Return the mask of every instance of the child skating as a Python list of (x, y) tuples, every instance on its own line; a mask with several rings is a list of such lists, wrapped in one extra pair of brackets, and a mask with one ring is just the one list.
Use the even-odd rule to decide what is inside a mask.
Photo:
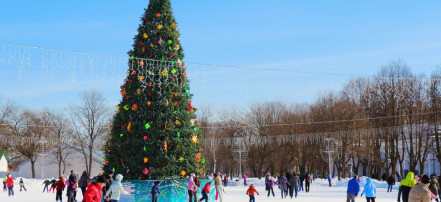
[(203, 186), (202, 193), (203, 196), (200, 200), (199, 198), (199, 202), (202, 202), (205, 198), (205, 202), (208, 202), (208, 194), (210, 193), (211, 183), (212, 183), (210, 180), (209, 183), (208, 181), (204, 187)]
[(159, 187), (159, 185), (162, 183), (159, 181), (155, 181), (153, 186), (151, 190), (152, 198), (152, 202), (158, 202), (158, 195), (160, 194)]
[(249, 194), (250, 200), (248, 201), (253, 202), (255, 202), (254, 192), (255, 194), (256, 192), (258, 196), (259, 194), (259, 192), (255, 189), (253, 184), (251, 184), (248, 189), (246, 193), (248, 196)]
[(27, 191), (24, 185), (23, 179), (21, 177), (20, 179), (20, 183), (19, 181), (20, 187), (20, 192), (21, 192), (23, 188), (26, 192)]

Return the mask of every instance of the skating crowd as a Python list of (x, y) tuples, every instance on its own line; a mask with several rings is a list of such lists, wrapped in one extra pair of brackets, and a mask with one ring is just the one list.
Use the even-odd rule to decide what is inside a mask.
[[(98, 202), (105, 201), (118, 202), (120, 198), (120, 194), (130, 195), (130, 193), (124, 190), (121, 183), (123, 176), (118, 173), (113, 180), (114, 172), (110, 170), (91, 179), (85, 170), (77, 180), (77, 176), (72, 169), (67, 181), (64, 176), (60, 176), (58, 180), (52, 179), (46, 179), (43, 183), (43, 192), (48, 192), (56, 193), (56, 201), (62, 201), (63, 191), (66, 191), (67, 202), (77, 202), (77, 188), (79, 187), (83, 195), (82, 202)], [(398, 175), (399, 186), (397, 202), (428, 202), (434, 200), (438, 202), (441, 191), (438, 181), (438, 177), (434, 174), (430, 176), (424, 175), (419, 177), (412, 172), (408, 172), (405, 178), (401, 180)], [(265, 190), (267, 193), (267, 197), (276, 197), (274, 190), (275, 185), (280, 191), (280, 197), (283, 199), (292, 198), (297, 198), (299, 192), (309, 192), (311, 183), (313, 182), (313, 176), (309, 174), (299, 174), (288, 169), (288, 172), (280, 174), (278, 172), (274, 177), (267, 173), (265, 177)], [(352, 179), (348, 181), (346, 200), (348, 202), (355, 202), (356, 197), (365, 195), (366, 202), (375, 202), (376, 196), (376, 186), (372, 182), (371, 178), (368, 177), (362, 191), (360, 189), (360, 180), (358, 175), (354, 175)], [(202, 195), (199, 199), (197, 192), (201, 186), (201, 182), (199, 176), (192, 174), (188, 177), (188, 182), (187, 186), (189, 202), (195, 202), (208, 201), (211, 187), (212, 181), (206, 182), (201, 191)], [(214, 185), (214, 192), (216, 201), (223, 202), (224, 186), (228, 186), (228, 176), (215, 173), (213, 177)], [(3, 181), (3, 189), (10, 196), (14, 196), (14, 178), (9, 174), (5, 174)], [(163, 181), (155, 181), (151, 189), (152, 202), (157, 202), (160, 194), (161, 194), (159, 186)], [(260, 195), (252, 183), (246, 191), (250, 202), (256, 202), (255, 194)], [(396, 181), (394, 177), (386, 178), (384, 174), (381, 179), (388, 182), (388, 187), (387, 192), (392, 192), (392, 188)], [(20, 191), (27, 191), (22, 178), (19, 179)], [(328, 175), (327, 177), (330, 188), (332, 185), (332, 178)], [(244, 186), (247, 186), (247, 176), (243, 175)]]

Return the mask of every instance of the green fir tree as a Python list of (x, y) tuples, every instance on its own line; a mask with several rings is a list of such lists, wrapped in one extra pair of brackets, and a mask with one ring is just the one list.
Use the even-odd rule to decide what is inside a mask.
[(195, 108), (191, 106), (191, 96), (189, 86), (189, 81), (186, 76), (185, 65), (182, 61), (184, 57), (183, 50), (180, 44), (179, 34), (176, 21), (171, 8), (170, 0), (150, 0), (148, 7), (145, 11), (138, 29), (138, 33), (134, 38), (133, 49), (127, 53), (130, 57), (128, 74), (121, 88), (122, 99), (114, 116), (113, 125), (110, 137), (106, 145), (104, 170), (112, 169), (117, 173), (122, 173), (126, 179), (154, 179), (170, 177), (174, 178), (183, 176), (190, 173), (203, 174), (205, 161), (203, 143), (203, 137), (196, 122)]

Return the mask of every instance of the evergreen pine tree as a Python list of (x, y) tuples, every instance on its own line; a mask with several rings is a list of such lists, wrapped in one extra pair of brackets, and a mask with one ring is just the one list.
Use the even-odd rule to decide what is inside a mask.
[(170, 0), (150, 0), (148, 7), (145, 11), (138, 29), (138, 33), (134, 38), (133, 49), (127, 53), (130, 57), (128, 74), (121, 88), (122, 99), (114, 116), (113, 124), (110, 137), (106, 145), (104, 170), (112, 169), (117, 173), (122, 173), (126, 179), (155, 179), (163, 177), (170, 177), (183, 176), (187, 173), (203, 173), (205, 161), (202, 135), (195, 121), (195, 110), (191, 104), (191, 96), (189, 86), (189, 81), (186, 76), (185, 64), (181, 61), (184, 57), (183, 50), (180, 44), (179, 34), (176, 22), (172, 12)]

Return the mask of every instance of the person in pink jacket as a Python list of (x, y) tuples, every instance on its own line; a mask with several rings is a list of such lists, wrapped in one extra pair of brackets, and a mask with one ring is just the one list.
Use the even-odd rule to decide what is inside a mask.
[(194, 181), (193, 182), (193, 177), (190, 177), (188, 184), (188, 190), (189, 202), (192, 202), (193, 200), (193, 195), (195, 188), (196, 190), (196, 185)]

